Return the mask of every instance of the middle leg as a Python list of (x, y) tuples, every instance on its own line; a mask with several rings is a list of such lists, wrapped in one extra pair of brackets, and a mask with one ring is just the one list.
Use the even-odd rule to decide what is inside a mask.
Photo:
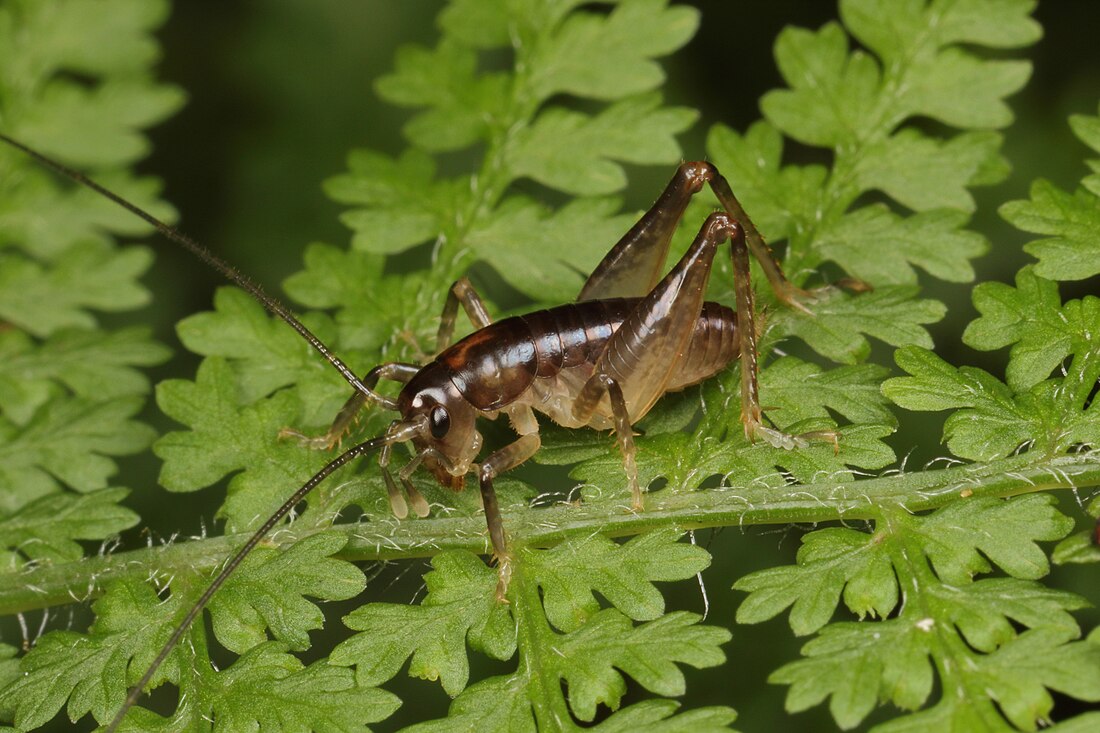
[(538, 423), (530, 407), (524, 405), (511, 408), (508, 412), (513, 426), (521, 435), (517, 440), (490, 454), (478, 467), (480, 493), (494, 555), (498, 559), (499, 573), (497, 596), (499, 600), (504, 601), (512, 567), (498, 501), (493, 482), (495, 477), (523, 463), (537, 452), (541, 446), (541, 438), (538, 431)]
[(458, 305), (461, 303), (469, 319), (476, 329), (480, 329), (490, 325), (492, 321), (479, 295), (467, 277), (461, 277), (453, 283), (449, 290), (440, 320), (440, 324), (437, 336), (436, 353), (441, 352), (451, 344), (456, 322)]

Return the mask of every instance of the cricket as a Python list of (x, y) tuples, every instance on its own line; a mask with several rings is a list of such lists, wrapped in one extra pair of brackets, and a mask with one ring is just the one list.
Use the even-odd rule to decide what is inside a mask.
[(1065, 44), (1088, 23), (1029, 0), (801, 3), (796, 9), (673, 0), (445, 0), (410, 9), (399, 3), (242, 5), (141, 0), (0, 0), (0, 351), (0, 534), (3, 544), (0, 728), (16, 730), (623, 731), (881, 727), (1020, 728), (1086, 720), (1100, 699), (1100, 633), (1088, 625), (1089, 565), (1100, 557), (1100, 423), (1097, 419), (1100, 245), (1080, 223), (1099, 220), (1100, 114), (1079, 83), (1087, 68), (1056, 63), (1042, 37)]
[[(470, 280), (462, 277), (449, 288), (439, 326), (435, 358), (423, 365), (393, 361), (373, 367), (360, 378), (284, 305), (197, 242), (80, 173), (1, 133), (0, 139), (76, 183), (88, 187), (152, 225), (165, 238), (181, 246), (247, 292), (302, 337), (354, 390), (326, 433), (315, 437), (287, 428), (280, 437), (299, 441), (305, 449), (331, 450), (342, 441), (360, 410), (374, 408), (398, 413), (382, 434), (345, 449), (293, 492), (228, 561), (179, 624), (106, 730), (114, 731), (186, 631), (249, 553), (325, 478), (355, 458), (376, 452), (393, 514), (399, 519), (430, 514), (428, 504), (409, 479), (418, 468), (427, 469), (443, 487), (461, 492), (469, 474), (476, 476), (492, 550), (499, 567), (498, 598), (504, 603), (510, 571), (508, 542), (493, 483), (495, 478), (525, 462), (541, 448), (537, 411), (563, 427), (614, 431), (634, 511), (644, 511), (644, 491), (638, 480), (633, 428), (665, 394), (702, 382), (741, 361), (741, 420), (747, 438), (792, 450), (817, 440), (837, 443), (838, 435), (830, 430), (791, 436), (767, 425), (759, 397), (754, 298), (749, 274), (750, 256), (755, 257), (780, 302), (803, 310), (826, 290), (840, 286), (858, 293), (869, 286), (850, 279), (812, 292), (793, 286), (717, 167), (704, 161), (682, 163), (654, 204), (612, 248), (588, 277), (575, 302), (494, 322)], [(662, 279), (671, 239), (692, 197), (708, 185), (723, 208), (707, 216), (689, 249)], [(716, 252), (728, 242), (733, 268), (735, 308), (704, 300)], [(518, 438), (478, 460), (483, 444), (476, 420), (506, 416)], [(390, 466), (394, 445), (411, 443), (413, 456), (393, 477)], [(451, 344), (460, 305), (476, 331)], [(403, 385), (395, 399), (375, 391), (383, 378)]]

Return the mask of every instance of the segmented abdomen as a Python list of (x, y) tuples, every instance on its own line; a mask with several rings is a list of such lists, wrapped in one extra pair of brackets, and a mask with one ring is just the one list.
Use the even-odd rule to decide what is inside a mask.
[[(607, 341), (622, 323), (639, 299), (609, 299), (573, 303), (499, 321), (473, 333), (442, 352), (436, 360), (448, 373), (456, 388), (477, 409), (487, 411), (499, 409), (521, 398), (532, 386), (536, 379), (545, 380), (566, 375), (562, 372), (578, 371), (578, 380), (562, 380), (563, 384), (582, 381), (590, 374)], [(737, 319), (732, 309), (710, 302), (704, 304), (688, 348), (673, 370), (667, 389), (671, 391), (697, 383), (720, 371), (738, 356)], [(559, 395), (569, 401), (576, 395)]]

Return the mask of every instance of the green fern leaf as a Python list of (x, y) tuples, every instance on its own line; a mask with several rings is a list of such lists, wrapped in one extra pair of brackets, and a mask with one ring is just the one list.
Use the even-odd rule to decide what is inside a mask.
[(152, 262), (149, 251), (136, 248), (109, 253), (104, 245), (75, 245), (51, 270), (21, 258), (5, 258), (0, 282), (0, 317), (24, 328), (36, 335), (43, 336), (63, 328), (92, 328), (96, 322), (87, 309), (110, 310), (130, 310), (146, 304), (150, 295), (136, 280)]
[[(162, 622), (180, 607), (173, 599), (163, 605), (153, 589), (141, 581), (133, 580), (119, 583), (93, 605), (98, 619), (87, 635), (69, 631), (60, 631), (45, 636), (23, 660), (20, 677), (4, 690), (0, 699), (5, 708), (14, 710), (14, 724), (21, 730), (34, 729), (46, 723), (64, 706), (70, 720), (75, 722), (89, 712), (99, 721), (108, 721), (125, 697), (129, 670), (138, 669), (152, 660), (150, 649), (167, 639), (167, 633), (155, 620)], [(178, 679), (178, 669), (171, 658), (160, 671), (154, 683), (169, 679)]]
[[(516, 135), (507, 150), (505, 160), (514, 176), (530, 178), (549, 187), (577, 196), (591, 196), (611, 193), (626, 187), (626, 174), (616, 161), (645, 164), (674, 160), (680, 149), (673, 136), (689, 128), (697, 116), (694, 111), (682, 108), (662, 108), (659, 96), (646, 95), (622, 100), (593, 117), (564, 109), (552, 108), (541, 115), (532, 126)], [(561, 140), (570, 140), (570, 156), (561, 156), (559, 148)]]
[(362, 572), (352, 564), (332, 558), (347, 543), (347, 538), (338, 534), (317, 534), (302, 540), (284, 553), (261, 547), (248, 558), (244, 566), (211, 601), (210, 608), (215, 636), (224, 646), (239, 653), (258, 645), (267, 639), (267, 630), (291, 650), (304, 650), (310, 647), (309, 632), (324, 627), (324, 613), (313, 603), (306, 600), (305, 596), (330, 600), (346, 600), (360, 594), (366, 585)]
[(111, 536), (138, 523), (139, 515), (118, 504), (129, 493), (124, 489), (103, 489), (83, 495), (49, 494), (29, 503), (0, 521), (0, 547), (7, 548), (9, 556), (3, 567), (12, 572), (17, 571), (22, 560), (40, 560), (55, 562), (80, 559), (83, 555), (83, 550), (76, 540), (93, 540)]
[(232, 730), (363, 730), (365, 725), (387, 719), (401, 703), (392, 693), (362, 685), (349, 670), (332, 666), (322, 661), (306, 666), (295, 657), (284, 652), (285, 647), (269, 642), (252, 649), (219, 678), (218, 688), (213, 702), (214, 714), (220, 725)]
[(409, 733), (440, 733), (462, 730), (507, 730), (519, 733), (532, 733), (537, 730), (526, 691), (525, 681), (519, 674), (514, 677), (492, 677), (466, 689), (452, 701), (447, 718), (414, 725), (406, 729)]
[(1061, 539), (1072, 527), (1072, 522), (1055, 508), (1053, 496), (1045, 495), (1031, 495), (1008, 502), (976, 498), (946, 507), (920, 521), (914, 538), (921, 542), (938, 575), (949, 583), (961, 583), (978, 573), (990, 572), (990, 561), (1012, 576), (1022, 578), (1038, 578), (1050, 571), (1046, 555), (1034, 542)]
[[(150, 227), (90, 192), (59, 184), (56, 178), (13, 150), (0, 151), (0, 357), (0, 525), (9, 580), (20, 586), (29, 561), (42, 567), (78, 559), (105, 539), (136, 523), (136, 514), (118, 504), (129, 492), (110, 483), (118, 468), (115, 457), (144, 451), (155, 433), (137, 420), (149, 382), (134, 369), (164, 361), (168, 351), (150, 340), (147, 329), (104, 330), (100, 314), (132, 310), (149, 302), (149, 291), (138, 280), (152, 262), (149, 251), (140, 247), (117, 249), (112, 237), (145, 235)], [(167, 15), (167, 3), (126, 0), (47, 2), (6, 3), (0, 9), (0, 104), (4, 131), (74, 165), (96, 168), (95, 176), (170, 220), (174, 211), (157, 199), (159, 184), (124, 170), (148, 150), (141, 129), (162, 119), (179, 107), (183, 97), (176, 88), (155, 83), (146, 72), (158, 48), (151, 34)], [(82, 659), (110, 660), (115, 678), (81, 682), (81, 691), (69, 703), (74, 720), (85, 710), (103, 711), (108, 704), (105, 691), (124, 688), (124, 656), (97, 641), (78, 652)], [(40, 697), (6, 706), (20, 720), (46, 722), (67, 700), (65, 685), (41, 693), (42, 672), (15, 680)], [(36, 663), (47, 669), (53, 663), (40, 656)], [(63, 665), (53, 672), (71, 674)]]
[(841, 528), (819, 530), (805, 536), (799, 552), (797, 565), (766, 569), (743, 577), (734, 585), (735, 589), (751, 593), (737, 609), (737, 622), (745, 624), (757, 623), (774, 617), (793, 604), (790, 616), (791, 629), (798, 635), (813, 633), (825, 625), (832, 616), (843, 592), (847, 606), (862, 618), (867, 614), (886, 618), (898, 604), (898, 590), (889, 558), (878, 547), (879, 539), (867, 533)]
[(569, 543), (550, 550), (524, 552), (523, 561), (541, 585), (547, 620), (561, 631), (570, 632), (579, 628), (601, 608), (594, 593), (599, 593), (627, 617), (640, 621), (657, 619), (665, 613), (664, 598), (651, 581), (672, 581), (690, 578), (709, 566), (710, 558), (702, 548), (676, 541), (679, 532), (652, 532), (620, 545), (598, 535), (582, 541)]
[[(943, 432), (951, 451), (960, 457), (983, 461), (1007, 455), (1025, 446), (1057, 453), (1079, 443), (1094, 443), (1100, 435), (1096, 411), (1085, 405), (1098, 368), (1093, 357), (1096, 325), (1100, 318), (1096, 297), (1061, 304), (1056, 284), (1037, 276), (1029, 266), (1018, 273), (1016, 289), (996, 282), (974, 288), (974, 301), (983, 315), (969, 326), (963, 338), (975, 348), (992, 349), (1012, 344), (1006, 385), (982, 370), (968, 367), (954, 369), (930, 352), (913, 347), (897, 351), (897, 364), (914, 376), (886, 380), (883, 393), (905, 408), (920, 410), (967, 408), (950, 416)], [(1064, 377), (1049, 379), (1051, 372), (1069, 357), (1073, 357)]]
[[(165, 414), (191, 426), (193, 430), (170, 432), (157, 441), (154, 450), (163, 461), (160, 479), (165, 488), (174, 491), (193, 491), (212, 484), (230, 473), (242, 471), (233, 477), (224, 511), (231, 529), (257, 526), (285, 500), (286, 486), (300, 483), (300, 477), (318, 471), (327, 461), (324, 453), (304, 450), (291, 441), (282, 441), (277, 438), (281, 428), (294, 424), (298, 413), (294, 394), (284, 391), (257, 403), (239, 406), (239, 392), (229, 362), (212, 356), (201, 365), (195, 382), (169, 380), (158, 385), (156, 401)], [(269, 445), (269, 450), (259, 455), (248, 447)]]
[(725, 661), (725, 656), (717, 647), (731, 638), (725, 629), (697, 626), (699, 616), (680, 612), (667, 614), (659, 619), (634, 627), (626, 617), (614, 609), (604, 609), (556, 645), (562, 660), (549, 666), (568, 685), (570, 706), (580, 720), (590, 721), (595, 717), (597, 705), (605, 704), (613, 710), (618, 708), (627, 687), (619, 670), (629, 675), (646, 689), (659, 695), (678, 696), (685, 692), (685, 680), (675, 663), (687, 664), (697, 668), (716, 666)]
[[(838, 725), (856, 726), (886, 700), (912, 713), (878, 726), (886, 730), (1033, 728), (1052, 714), (1051, 690), (1088, 702), (1100, 698), (1096, 633), (1078, 642), (1080, 597), (1039, 584), (1050, 565), (1041, 546), (1073, 531), (1041, 488), (1087, 487), (1098, 482), (1093, 297), (1061, 303), (1049, 241), (1030, 245), (1041, 263), (1020, 273), (1016, 286), (979, 285), (967, 343), (982, 349), (1012, 348), (1005, 380), (933, 355), (926, 325), (944, 317), (944, 305), (919, 296), (918, 281), (969, 282), (986, 239), (968, 228), (975, 188), (1005, 179), (999, 129), (1012, 121), (1006, 101), (1031, 72), (1008, 52), (1038, 39), (1030, 0), (841, 0), (842, 23), (782, 33), (775, 53), (787, 87), (764, 97), (765, 120), (739, 133), (717, 124), (706, 145), (797, 284), (811, 289), (843, 274), (868, 281), (870, 294), (814, 290), (807, 314), (776, 303), (760, 273), (761, 403), (776, 429), (836, 436), (786, 451), (743, 438), (737, 368), (662, 401), (639, 426), (638, 457), (647, 510), (628, 513), (622, 459), (610, 435), (543, 427), (539, 464), (568, 466), (580, 489), (533, 465), (497, 482), (509, 537), (511, 584), (474, 555), (488, 550), (476, 490), (454, 495), (420, 472), (412, 479), (433, 507), (429, 519), (394, 521), (376, 465), (344, 469), (309, 498), (307, 510), (251, 555), (209, 605), (214, 647), (198, 623), (152, 682), (177, 687), (179, 703), (165, 718), (141, 707), (128, 714), (123, 730), (237, 729), (355, 730), (392, 716), (400, 701), (380, 689), (404, 667), (455, 696), (448, 718), (415, 724), (412, 730), (546, 730), (585, 724), (608, 731), (727, 730), (736, 714), (725, 706), (678, 710), (688, 667), (720, 665), (730, 633), (670, 607), (666, 583), (689, 580), (710, 564), (710, 554), (677, 538), (686, 527), (849, 520), (806, 535), (796, 564), (746, 575), (738, 621), (753, 624), (785, 612), (795, 633), (817, 635), (771, 679), (788, 685), (788, 710), (828, 703)], [(573, 299), (587, 273), (637, 216), (619, 211), (630, 164), (673, 163), (685, 157), (676, 140), (698, 113), (662, 103), (660, 58), (685, 44), (700, 21), (698, 11), (658, 0), (582, 3), (577, 0), (455, 0), (439, 15), (440, 42), (403, 49), (377, 91), (411, 113), (403, 132), (411, 147), (396, 155), (359, 151), (326, 187), (353, 233), (351, 251), (314, 243), (285, 291), (309, 309), (302, 319), (356, 370), (390, 360), (425, 362), (435, 350), (437, 318), (450, 282), (469, 273), (495, 316)], [(139, 334), (95, 331), (100, 312), (138, 304), (147, 296), (135, 281), (148, 255), (113, 252), (109, 234), (145, 235), (144, 224), (0, 151), (0, 319), (0, 379), (0, 479), (8, 488), (0, 529), (9, 569), (0, 601), (19, 611), (102, 591), (90, 630), (46, 634), (16, 667), (13, 647), (0, 647), (0, 715), (22, 729), (45, 725), (61, 711), (106, 722), (239, 537), (211, 538), (69, 563), (98, 541), (135, 521), (109, 483), (115, 459), (151, 439), (132, 418), (146, 383), (133, 369), (163, 356)], [(185, 425), (156, 444), (170, 489), (191, 491), (229, 478), (228, 531), (254, 526), (332, 456), (277, 439), (284, 426), (320, 434), (349, 394), (345, 384), (251, 300), (226, 288), (211, 311), (180, 323), (181, 341), (206, 358), (195, 381), (169, 380), (157, 390), (163, 411)], [(0, 9), (2, 126), (169, 218), (154, 183), (120, 170), (146, 151), (140, 128), (168, 114), (181, 97), (147, 76), (163, 3), (11, 0)], [(316, 600), (347, 600), (364, 586), (348, 559), (433, 558), (422, 604), (370, 603), (345, 615), (352, 639), (299, 660), (324, 620)], [(1057, 240), (1069, 272), (1088, 273), (1090, 206), (1100, 188), (1095, 167), (1074, 195), (1043, 184), (1004, 215)], [(893, 464), (895, 418), (885, 399), (916, 409), (954, 409), (944, 429), (951, 451), (978, 464), (862, 479)], [(864, 364), (874, 339), (893, 346), (907, 375), (881, 384), (884, 368)], [(1091, 523), (1054, 550), (1058, 561), (1095, 560)], [(678, 252), (713, 203), (706, 193), (693, 203), (672, 245)], [(729, 262), (719, 257), (707, 298), (732, 303)], [(389, 417), (373, 409), (346, 439), (379, 435)], [(805, 146), (827, 163), (789, 164), (783, 137)], [(1098, 117), (1073, 119), (1076, 134), (1098, 151)], [(506, 671), (484, 680), (475, 650)], [(393, 725), (435, 714), (409, 704)], [(316, 533), (352, 505), (354, 522)], [(485, 427), (486, 444), (503, 445), (507, 428)], [(218, 645), (243, 656), (217, 671)], [(399, 448), (386, 455), (397, 471), (408, 456)], [(142, 581), (172, 577), (170, 593)]]
[(663, 700), (654, 700), (635, 704), (616, 712), (595, 728), (603, 733), (642, 731), (646, 733), (671, 733), (684, 730), (728, 733), (734, 730), (729, 726), (736, 718), (736, 714), (730, 708), (717, 706), (696, 709), (674, 714), (679, 705), (671, 701)]
[(132, 419), (141, 407), (140, 399), (135, 397), (120, 398), (105, 402), (59, 396), (42, 405), (26, 426), (15, 426), (0, 415), (0, 435), (5, 439), (0, 451), (0, 494), (4, 495), (0, 504), (9, 512), (44, 495), (62, 491), (62, 482), (80, 493), (105, 488), (109, 477), (116, 472), (116, 464), (109, 456), (127, 455), (141, 451), (149, 445), (154, 437), (151, 429)]
[(947, 310), (941, 303), (929, 300), (915, 300), (916, 288), (901, 286), (879, 288), (859, 299), (837, 298), (815, 305), (813, 318), (792, 318), (782, 323), (783, 330), (804, 340), (819, 353), (841, 363), (852, 363), (866, 358), (870, 351), (870, 344), (862, 334), (870, 335), (897, 347), (915, 343), (928, 346), (932, 343), (923, 325), (940, 320)]
[[(1030, 200), (1009, 202), (1001, 207), (1000, 212), (1004, 218), (1021, 230), (1052, 236), (1026, 244), (1024, 249), (1039, 260), (1035, 267), (1040, 276), (1051, 279), (1075, 280), (1089, 277), (1099, 272), (1096, 241), (1100, 241), (1100, 180), (1096, 173), (1100, 162), (1093, 160), (1088, 163), (1095, 173), (1084, 179), (1082, 188), (1073, 193), (1064, 192), (1048, 181), (1040, 179), (1032, 184)], [(1100, 117), (1076, 115), (1069, 120), (1077, 136), (1095, 152), (1100, 152)]]
[(420, 606), (375, 603), (367, 605), (344, 619), (349, 628), (362, 632), (339, 645), (329, 658), (333, 664), (357, 666), (357, 678), (367, 683), (381, 683), (393, 677), (409, 657), (413, 657), (409, 672), (414, 676), (441, 681), (444, 690), (453, 696), (462, 691), (468, 682), (469, 666), (466, 651), (467, 636), (471, 645), (497, 659), (508, 659), (515, 651), (515, 632), (505, 607), (495, 599), (497, 576), (476, 557), (467, 553), (438, 554), (433, 560), (433, 571), (424, 576), (430, 592)]
[(149, 339), (148, 329), (135, 328), (105, 334), (74, 329), (57, 332), (40, 344), (18, 330), (0, 334), (0, 410), (16, 424), (24, 425), (50, 397), (52, 383), (61, 383), (79, 397), (109, 399), (148, 393), (149, 380), (134, 367), (155, 365), (167, 358), (167, 349)]
[[(996, 698), (1005, 701), (1013, 685), (1032, 702), (1006, 713), (1015, 725), (1026, 726), (1049, 713), (1050, 700), (1042, 685), (1065, 691), (1067, 682), (1048, 673), (1064, 663), (1081, 677), (1081, 666), (1091, 653), (1088, 644), (1061, 645), (1081, 632), (1068, 611), (1082, 608), (1085, 601), (1074, 594), (1048, 590), (1031, 581), (1049, 572), (1046, 556), (1034, 541), (1061, 539), (1073, 525), (1045, 495), (1032, 495), (1009, 501), (972, 498), (925, 516), (886, 513), (874, 534), (844, 529), (825, 529), (806, 536), (796, 566), (768, 569), (745, 576), (734, 587), (751, 593), (738, 611), (739, 623), (759, 623), (792, 606), (789, 623), (796, 634), (821, 633), (802, 648), (804, 659), (789, 663), (773, 673), (769, 681), (790, 685), (786, 709), (796, 713), (830, 699), (830, 711), (840, 727), (855, 727), (884, 699), (908, 711), (921, 707), (931, 694), (936, 674), (945, 688), (955, 683), (962, 691), (948, 705), (963, 705), (966, 698), (980, 699), (979, 689), (1003, 688)], [(828, 625), (842, 596), (847, 608), (858, 615), (893, 616), (903, 589), (907, 600), (896, 618), (870, 623), (836, 623)], [(1033, 677), (1000, 661), (1015, 657), (1017, 648), (1030, 648), (1042, 672)], [(1091, 672), (1070, 686), (1073, 694), (1091, 700)], [(992, 571), (991, 561), (1015, 577), (973, 581), (973, 575)], [(1020, 635), (1013, 623), (1033, 630)]]
[(808, 658), (785, 665), (769, 677), (769, 682), (791, 685), (785, 706), (789, 712), (800, 712), (830, 699), (829, 710), (838, 726), (849, 729), (860, 723), (883, 697), (902, 708), (911, 709), (922, 704), (931, 692), (933, 681), (933, 669), (929, 662), (923, 636), (914, 635), (912, 624), (901, 620), (877, 622), (874, 634), (869, 634), (863, 625), (851, 623), (829, 625), (818, 637), (804, 646), (802, 652)]
[(1085, 354), (1094, 347), (1097, 336), (1092, 333), (1095, 324), (1100, 323), (1100, 300), (1092, 296), (1062, 304), (1057, 284), (1036, 275), (1035, 269), (1029, 266), (1020, 270), (1016, 277), (1016, 289), (1001, 283), (985, 283), (975, 288), (973, 296), (975, 306), (982, 316), (971, 323), (964, 334), (964, 341), (975, 348), (988, 351), (1011, 346), (1010, 359), (1006, 372), (1006, 381), (1014, 391), (1025, 391), (1048, 377), (1063, 360), (1075, 353)]

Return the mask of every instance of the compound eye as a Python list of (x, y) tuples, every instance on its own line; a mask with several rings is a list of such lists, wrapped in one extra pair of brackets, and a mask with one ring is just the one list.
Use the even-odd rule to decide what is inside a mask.
[(434, 406), (429, 414), (430, 432), (433, 437), (437, 439), (442, 439), (448, 432), (450, 425), (450, 419), (447, 410), (441, 406)]

